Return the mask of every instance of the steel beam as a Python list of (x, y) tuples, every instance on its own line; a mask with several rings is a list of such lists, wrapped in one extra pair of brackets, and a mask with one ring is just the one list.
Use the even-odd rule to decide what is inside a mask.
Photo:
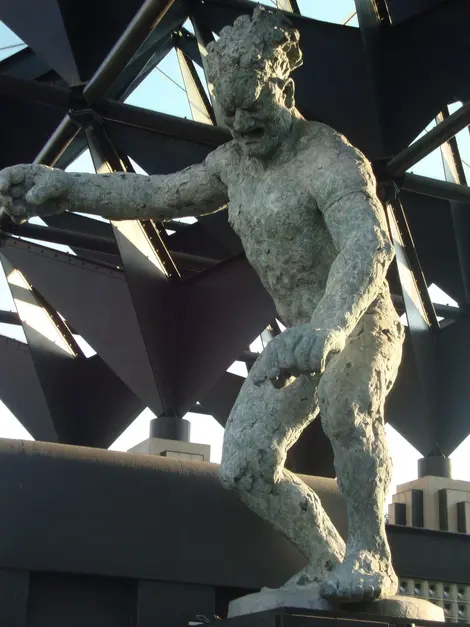
[[(448, 320), (458, 320), (466, 313), (458, 307), (433, 303), (433, 307), (437, 316), (442, 317)], [(392, 300), (394, 305), (400, 313), (406, 312), (404, 299), (402, 295), (392, 294)]]
[(0, 310), (0, 323), (6, 324), (21, 325), (21, 321), (17, 312), (12, 311)]
[(83, 102), (82, 98), (70, 89), (56, 86), (41, 82), (27, 79), (16, 76), (10, 74), (0, 73), (0, 95), (12, 96), (47, 105), (65, 108), (64, 109), (82, 106)]
[(419, 175), (407, 173), (397, 182), (403, 190), (461, 203), (470, 204), (470, 188), (465, 185), (442, 181)]
[(67, 114), (61, 122), (45, 145), (35, 158), (34, 163), (54, 166), (57, 161), (63, 153), (68, 147), (79, 132), (79, 127), (73, 123), (69, 116)]
[[(73, 248), (93, 251), (115, 256), (118, 260), (119, 250), (114, 237), (104, 237), (86, 233), (51, 227), (45, 227), (28, 223), (13, 227), (10, 232), (11, 234), (19, 237), (69, 246)], [(216, 259), (175, 251), (171, 251), (171, 257), (175, 260), (188, 267), (194, 269), (204, 270), (213, 266), (220, 261)], [(171, 249), (171, 238), (169, 242)]]
[(108, 120), (156, 132), (168, 136), (204, 145), (213, 148), (231, 140), (230, 133), (224, 129), (161, 113), (113, 101), (108, 100), (94, 108), (102, 117)]
[(422, 137), (414, 142), (389, 161), (388, 166), (388, 170), (391, 176), (398, 177), (402, 175), (410, 168), (445, 142), (452, 138), (459, 132), (470, 124), (470, 102), (468, 102), (437, 125)]
[(68, 230), (42, 226), (26, 223), (15, 227), (11, 230), (11, 234), (21, 237), (58, 244), (106, 253), (114, 255), (118, 253), (117, 247), (114, 239), (90, 234), (80, 233)]
[(90, 104), (94, 104), (102, 99), (109, 88), (149, 34), (162, 19), (175, 0), (146, 0), (113, 48), (103, 62), (84, 90), (83, 95)]

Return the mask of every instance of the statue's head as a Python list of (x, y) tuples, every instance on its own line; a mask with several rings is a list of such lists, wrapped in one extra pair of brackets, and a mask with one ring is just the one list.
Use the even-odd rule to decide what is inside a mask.
[(222, 29), (219, 40), (208, 45), (207, 52), (208, 77), (214, 88), (214, 95), (224, 114), (227, 126), (245, 154), (262, 158), (273, 154), (290, 132), (295, 111), (294, 84), (289, 74), (302, 64), (302, 55), (299, 46), (299, 34), (281, 12), (270, 11), (259, 5), (254, 11), (252, 18), (245, 15), (238, 18), (233, 25)]

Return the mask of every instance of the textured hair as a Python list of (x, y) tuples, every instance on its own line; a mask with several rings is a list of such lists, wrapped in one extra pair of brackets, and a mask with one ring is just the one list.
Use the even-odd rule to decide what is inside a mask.
[(282, 83), (288, 80), (291, 72), (302, 64), (302, 55), (299, 45), (299, 33), (282, 12), (269, 10), (259, 4), (255, 9), (251, 18), (247, 15), (243, 15), (237, 18), (232, 26), (227, 26), (222, 29), (218, 40), (210, 43), (207, 47), (208, 80), (215, 85), (217, 92), (217, 83), (233, 80), (234, 70), (242, 79), (243, 75), (255, 74), (261, 84), (273, 79)]

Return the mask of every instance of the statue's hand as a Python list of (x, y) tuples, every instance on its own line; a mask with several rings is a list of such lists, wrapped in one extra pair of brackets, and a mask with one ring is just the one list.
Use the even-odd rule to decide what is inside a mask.
[(323, 373), (330, 356), (341, 351), (344, 347), (346, 338), (344, 333), (340, 330), (322, 330), (314, 329), (309, 323), (287, 329), (268, 343), (256, 366), (255, 380), (259, 384), (268, 379), (275, 383), (282, 377), (291, 376), (298, 376), (302, 374)]
[(72, 186), (73, 179), (71, 175), (61, 170), (52, 168), (42, 165), (17, 165), (0, 170), (0, 215), (4, 212), (17, 224), (27, 221), (31, 217), (61, 213), (67, 209), (67, 196)]

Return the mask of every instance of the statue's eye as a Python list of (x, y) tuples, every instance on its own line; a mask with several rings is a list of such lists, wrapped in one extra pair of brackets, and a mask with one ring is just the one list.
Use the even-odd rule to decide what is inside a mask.
[(251, 104), (246, 110), (246, 111), (250, 113), (254, 113), (258, 112), (261, 108), (259, 100), (257, 100)]

